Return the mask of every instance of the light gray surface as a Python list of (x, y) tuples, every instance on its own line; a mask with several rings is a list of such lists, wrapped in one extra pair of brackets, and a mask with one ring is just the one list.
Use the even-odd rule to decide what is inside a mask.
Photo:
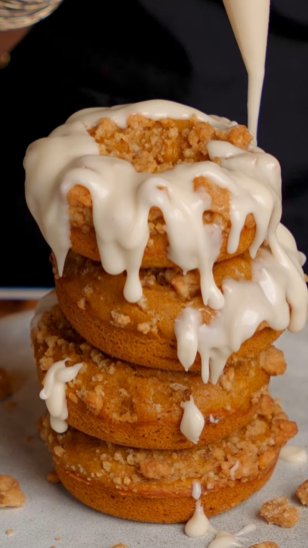
[[(200, 539), (188, 539), (183, 532), (183, 525), (157, 525), (133, 523), (102, 515), (84, 506), (69, 495), (61, 486), (49, 484), (45, 478), (52, 467), (50, 458), (45, 447), (36, 434), (36, 423), (44, 408), (38, 397), (38, 388), (29, 340), (29, 324), (31, 313), (21, 313), (0, 320), (0, 366), (14, 373), (19, 387), (12, 399), (18, 405), (12, 410), (5, 409), (5, 404), (0, 404), (0, 474), (10, 474), (18, 479), (26, 496), (26, 505), (20, 509), (0, 509), (0, 547), (21, 548), (49, 548), (53, 546), (65, 548), (107, 548), (123, 541), (131, 548), (137, 547), (148, 548), (205, 548), (211, 540), (211, 536)], [(242, 547), (247, 548), (255, 543), (267, 540), (275, 541), (281, 548), (308, 548), (308, 509), (297, 504), (294, 493), (298, 485), (308, 477), (307, 465), (294, 465), (280, 461), (273, 477), (262, 490), (238, 508), (211, 520), (215, 527), (233, 532), (252, 522), (256, 523), (258, 529), (248, 536)], [(308, 393), (307, 389), (308, 367), (308, 329), (298, 335), (285, 334), (279, 342), (279, 347), (285, 351), (288, 369), (284, 376), (272, 381), (272, 394), (281, 397), (284, 408), (292, 419), (298, 421), (299, 435), (291, 441), (291, 445), (308, 446)], [(261, 503), (275, 496), (289, 496), (300, 510), (300, 523), (290, 530), (268, 525), (257, 517)], [(11, 537), (5, 534), (9, 528), (16, 532)], [(56, 537), (62, 537), (62, 542), (54, 541)], [(25, 439), (29, 436), (34, 436), (30, 442)]]

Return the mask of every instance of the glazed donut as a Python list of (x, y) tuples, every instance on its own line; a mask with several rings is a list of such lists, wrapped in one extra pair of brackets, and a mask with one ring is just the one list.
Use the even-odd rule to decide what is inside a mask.
[[(122, 129), (108, 118), (103, 118), (89, 133), (99, 145), (101, 155), (123, 159), (131, 163), (137, 172), (162, 173), (184, 163), (194, 163), (210, 160), (206, 146), (209, 141), (218, 140), (228, 142), (242, 150), (246, 151), (253, 138), (245, 126), (236, 126), (224, 131), (213, 128), (208, 122), (200, 122), (195, 115), (188, 120), (179, 120), (165, 119), (157, 121), (151, 120), (139, 115), (131, 115), (127, 121), (127, 128)], [(230, 231), (230, 202), (228, 192), (220, 188), (204, 177), (195, 177), (194, 182), (195, 190), (203, 188), (211, 198), (211, 207), (203, 215), (203, 224), (218, 224), (222, 229), (222, 241), (219, 255), (216, 260), (220, 261), (242, 253), (248, 249), (255, 237), (255, 223), (253, 215), (249, 214), (242, 229), (237, 249), (230, 255), (227, 251), (228, 238)], [(71, 243), (73, 251), (96, 261), (100, 261), (93, 222), (92, 201), (90, 191), (78, 185), (71, 189), (67, 196), (69, 205), (71, 228)], [(148, 224), (149, 228), (149, 238), (144, 253), (141, 265), (142, 268), (156, 267), (161, 268), (175, 265), (168, 257), (168, 239), (165, 229), (165, 222), (161, 209), (154, 207), (149, 210)]]
[(286, 368), (282, 353), (273, 347), (264, 352), (254, 360), (240, 361), (233, 367), (226, 368), (217, 385), (203, 384), (199, 374), (153, 370), (112, 359), (95, 349), (77, 334), (63, 315), (58, 305), (49, 312), (46, 312), (32, 330), (31, 334), (39, 380), (43, 384), (46, 373), (56, 361), (67, 359), (68, 367), (82, 361), (83, 366), (74, 381), (69, 383), (66, 390), (68, 409), (68, 424), (83, 432), (106, 441), (126, 446), (150, 449), (182, 449), (195, 446), (179, 431), (184, 409), (180, 406), (193, 396), (195, 403), (205, 419), (205, 425), (197, 445), (204, 445), (227, 436), (233, 431), (248, 423), (259, 408), (262, 393), (269, 383), (269, 375), (282, 374)]
[(203, 302), (217, 309), (222, 307), (222, 302), (211, 289), (212, 264), (243, 253), (249, 249), (253, 257), (264, 240), (268, 239), (270, 246), (276, 245), (276, 228), (281, 212), (280, 187), (280, 166), (276, 159), (252, 145), (252, 136), (247, 129), (225, 119), (206, 115), (194, 109), (166, 101), (149, 101), (108, 109), (90, 109), (77, 113), (48, 137), (34, 143), (29, 147), (25, 160), (27, 202), (32, 213), (56, 256), (61, 276), (66, 255), (70, 247), (76, 252), (95, 261), (101, 261), (104, 269), (111, 274), (127, 273), (126, 299), (134, 303), (141, 297), (138, 275), (139, 268), (162, 268), (178, 266), (184, 271), (200, 270)]
[[(183, 371), (183, 366), (178, 359), (177, 342), (174, 330), (175, 322), (180, 315), (188, 307), (201, 312), (203, 324), (210, 325), (214, 323), (216, 312), (202, 304), (198, 272), (192, 272), (184, 276), (178, 269), (140, 270), (140, 278), (143, 289), (143, 298), (137, 303), (128, 303), (123, 296), (123, 289), (125, 282), (125, 275), (111, 276), (104, 271), (100, 264), (70, 252), (67, 258), (63, 275), (59, 277), (56, 270), (55, 259), (53, 259), (57, 295), (62, 311), (73, 326), (85, 339), (108, 355), (147, 367), (178, 371)], [(231, 320), (236, 325), (237, 317), (244, 315), (240, 303), (246, 307), (245, 299), (241, 301), (244, 288), (250, 292), (256, 286), (250, 282), (252, 275), (252, 260), (246, 255), (215, 264), (213, 272), (215, 281), (218, 287), (222, 287), (225, 277), (239, 282), (237, 287), (234, 281), (234, 286), (238, 293), (235, 297), (238, 312), (231, 306)], [(250, 337), (246, 338), (247, 330), (243, 332), (242, 343), (236, 352), (231, 352), (226, 361), (229, 365), (240, 359), (250, 359), (269, 347), (280, 335), (282, 330), (272, 329), (264, 320), (269, 317), (266, 313), (264, 317), (256, 316), (257, 320), (251, 330)], [(200, 371), (201, 365), (200, 355), (198, 353), (190, 371)], [(287, 321), (284, 328), (288, 325), (289, 315), (286, 309)], [(262, 301), (262, 291), (258, 297)], [(224, 342), (224, 337), (221, 333), (221, 341)], [(247, 307), (252, 304), (248, 300)], [(241, 329), (239, 324), (237, 330)]]
[(249, 425), (235, 432), (227, 439), (213, 443), (205, 447), (178, 451), (156, 451), (125, 448), (96, 439), (71, 428), (63, 435), (56, 435), (50, 427), (48, 418), (44, 418), (41, 430), (41, 437), (45, 440), (52, 457), (56, 471), (65, 488), (83, 503), (101, 512), (121, 518), (146, 522), (163, 523), (173, 523), (187, 521), (193, 513), (195, 501), (192, 497), (192, 483), (195, 479), (200, 482), (202, 490), (201, 500), (206, 516), (210, 517), (232, 508), (245, 500), (264, 485), (271, 475), (278, 457), (280, 447), (296, 434), (297, 430), (295, 423), (289, 421), (279, 406), (268, 396), (264, 396), (260, 412), (254, 418)]

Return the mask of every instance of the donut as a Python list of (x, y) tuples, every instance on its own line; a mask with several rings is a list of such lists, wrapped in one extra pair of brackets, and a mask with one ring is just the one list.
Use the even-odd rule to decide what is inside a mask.
[[(217, 140), (227, 142), (242, 150), (246, 151), (253, 137), (243, 125), (224, 130), (214, 128), (207, 122), (200, 122), (195, 115), (188, 120), (173, 120), (169, 118), (156, 121), (137, 115), (130, 115), (127, 121), (127, 128), (123, 129), (108, 118), (101, 119), (96, 126), (90, 129), (89, 133), (98, 144), (101, 155), (115, 157), (130, 162), (137, 172), (160, 173), (173, 169), (177, 165), (209, 161), (209, 155), (206, 147), (208, 142)], [(222, 229), (222, 239), (220, 252), (216, 260), (220, 261), (242, 253), (249, 248), (255, 238), (255, 221), (252, 214), (247, 215), (241, 232), (237, 249), (231, 255), (227, 251), (228, 239), (231, 225), (229, 192), (214, 185), (209, 178), (197, 177), (193, 180), (195, 190), (202, 188), (211, 199), (211, 207), (203, 215), (203, 223), (219, 225)], [(71, 230), (71, 247), (76, 252), (95, 261), (101, 261), (93, 223), (92, 201), (90, 191), (77, 184), (69, 192), (67, 196), (69, 206)], [(148, 220), (149, 236), (141, 264), (142, 268), (156, 267), (160, 268), (175, 266), (168, 256), (168, 238), (165, 228), (165, 221), (161, 210), (157, 207), (152, 207), (149, 211)]]
[(95, 261), (100, 261), (105, 271), (113, 275), (127, 272), (127, 282), (124, 290), (127, 301), (136, 302), (141, 299), (141, 288), (138, 282), (139, 268), (165, 268), (177, 266), (184, 271), (199, 270), (202, 281), (201, 288), (203, 303), (217, 309), (222, 307), (222, 300), (212, 283), (212, 264), (242, 254), (249, 249), (252, 256), (266, 239), (272, 250), (278, 246), (276, 230), (281, 214), (280, 184), (280, 167), (277, 160), (253, 145), (251, 135), (247, 129), (225, 119), (206, 115), (192, 108), (166, 101), (150, 101), (108, 109), (88, 109), (75, 114), (47, 138), (34, 142), (28, 149), (25, 159), (27, 203), (43, 234), (55, 254), (60, 276), (69, 249)]
[(87, 343), (71, 326), (64, 316), (59, 306), (55, 306), (50, 312), (45, 312), (37, 324), (32, 329), (31, 335), (40, 383), (43, 384), (46, 373), (55, 362), (66, 358), (68, 367), (79, 362), (84, 364), (74, 381), (69, 383), (66, 390), (68, 410), (68, 424), (87, 434), (109, 442), (125, 446), (149, 449), (172, 449), (177, 450), (195, 446), (181, 432), (180, 428), (183, 412), (181, 405), (193, 395), (195, 403), (205, 419), (205, 425), (197, 445), (204, 445), (227, 436), (233, 431), (248, 423), (259, 408), (263, 393), (268, 384), (270, 375), (284, 373), (285, 365), (282, 353), (273, 347), (264, 352), (254, 360), (239, 361), (233, 366), (227, 367), (216, 386), (203, 383), (199, 374), (191, 373), (153, 370), (112, 359)]
[(41, 427), (41, 435), (51, 454), (55, 469), (63, 485), (72, 495), (85, 504), (103, 513), (130, 520), (159, 523), (174, 523), (187, 521), (193, 513), (195, 501), (192, 496), (192, 483), (195, 479), (200, 482), (202, 491), (201, 500), (206, 515), (210, 517), (230, 509), (244, 501), (265, 484), (272, 474), (279, 454), (279, 448), (298, 432), (295, 423), (289, 421), (279, 406), (269, 396), (265, 395), (259, 412), (247, 426), (238, 430), (222, 441), (218, 441), (200, 448), (172, 451), (157, 451), (125, 448), (96, 439), (70, 427), (66, 434), (56, 435), (50, 427), (48, 416), (43, 421)]
[[(216, 312), (208, 307), (204, 307), (200, 291), (200, 283), (197, 270), (184, 276), (178, 269), (149, 269), (140, 271), (140, 279), (143, 290), (143, 298), (137, 303), (128, 303), (122, 294), (126, 278), (124, 274), (113, 276), (106, 273), (100, 264), (70, 252), (67, 257), (62, 278), (57, 273), (55, 258), (51, 258), (54, 266), (55, 280), (57, 294), (62, 311), (73, 326), (85, 339), (108, 355), (147, 367), (178, 371), (183, 371), (183, 367), (178, 358), (177, 343), (174, 328), (177, 319), (188, 306), (202, 313), (202, 322), (210, 325), (214, 322)], [(226, 361), (229, 365), (240, 359), (250, 359), (269, 347), (280, 335), (282, 331), (269, 326), (264, 316), (251, 327), (251, 336), (246, 339), (246, 327), (243, 333), (243, 340), (236, 352), (231, 352)], [(222, 287), (225, 277), (238, 282), (236, 306), (243, 290), (252, 291), (255, 284), (248, 285), (252, 277), (252, 261), (248, 254), (215, 264), (213, 271), (215, 281), (218, 287)], [(200, 355), (198, 353), (189, 371), (200, 371), (201, 367)], [(240, 308), (238, 312), (231, 309), (232, 319), (236, 325), (237, 317), (244, 314)], [(289, 319), (288, 304), (285, 305), (286, 322), (282, 327), (287, 328)], [(262, 301), (262, 290), (258, 298)], [(270, 310), (272, 305), (268, 303)]]

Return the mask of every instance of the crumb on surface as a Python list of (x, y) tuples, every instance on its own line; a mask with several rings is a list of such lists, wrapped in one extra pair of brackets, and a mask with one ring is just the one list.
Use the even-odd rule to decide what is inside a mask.
[(280, 548), (275, 542), (267, 541), (261, 543), (260, 544), (256, 544), (250, 547), (251, 548)]
[(127, 545), (123, 544), (124, 543), (120, 543), (111, 547), (112, 548), (128, 548)]
[(296, 494), (300, 501), (303, 505), (308, 506), (308, 480), (305, 481), (305, 482), (300, 485), (296, 491)]
[(4, 399), (9, 396), (13, 393), (12, 384), (9, 376), (6, 370), (2, 368), (0, 368), (0, 400)]
[(278, 497), (280, 498), (275, 498), (263, 504), (260, 511), (261, 516), (270, 524), (277, 525), (284, 528), (290, 528), (294, 526), (299, 520), (299, 516), (297, 508), (289, 506), (289, 500), (285, 497)]
[(0, 508), (9, 507), (15, 507), (15, 508), (23, 506), (25, 501), (25, 497), (20, 488), (19, 482), (11, 476), (7, 475), (0, 475)]
[(56, 537), (55, 539), (57, 542), (61, 542), (62, 541), (62, 537)]
[(52, 471), (48, 473), (46, 478), (48, 482), (53, 484), (57, 484), (61, 483), (61, 482), (56, 472), (57, 471)]
[(6, 535), (8, 536), (12, 536), (14, 534), (14, 530), (13, 529), (9, 529), (6, 531)]

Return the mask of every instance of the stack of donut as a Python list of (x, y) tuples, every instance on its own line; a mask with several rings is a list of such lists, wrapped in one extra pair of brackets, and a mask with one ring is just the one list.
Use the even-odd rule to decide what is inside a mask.
[(296, 332), (305, 325), (307, 310), (307, 291), (301, 266), (304, 261), (290, 233), (281, 224), (280, 170), (278, 162), (253, 144), (251, 134), (242, 126), (168, 101), (150, 101), (129, 106), (80, 111), (47, 138), (31, 144), (25, 158), (27, 203), (51, 249), (56, 290), (39, 304), (31, 333), (40, 384), (50, 415), (43, 420), (42, 432), (62, 484), (80, 501), (106, 514), (139, 521), (167, 523), (188, 521), (194, 511), (193, 482), (200, 482), (202, 507), (208, 517), (234, 507), (262, 487), (272, 474), (281, 448), (296, 432), (296, 425), (289, 420), (267, 391), (270, 378), (285, 371), (284, 355), (272, 345), (286, 328)]

